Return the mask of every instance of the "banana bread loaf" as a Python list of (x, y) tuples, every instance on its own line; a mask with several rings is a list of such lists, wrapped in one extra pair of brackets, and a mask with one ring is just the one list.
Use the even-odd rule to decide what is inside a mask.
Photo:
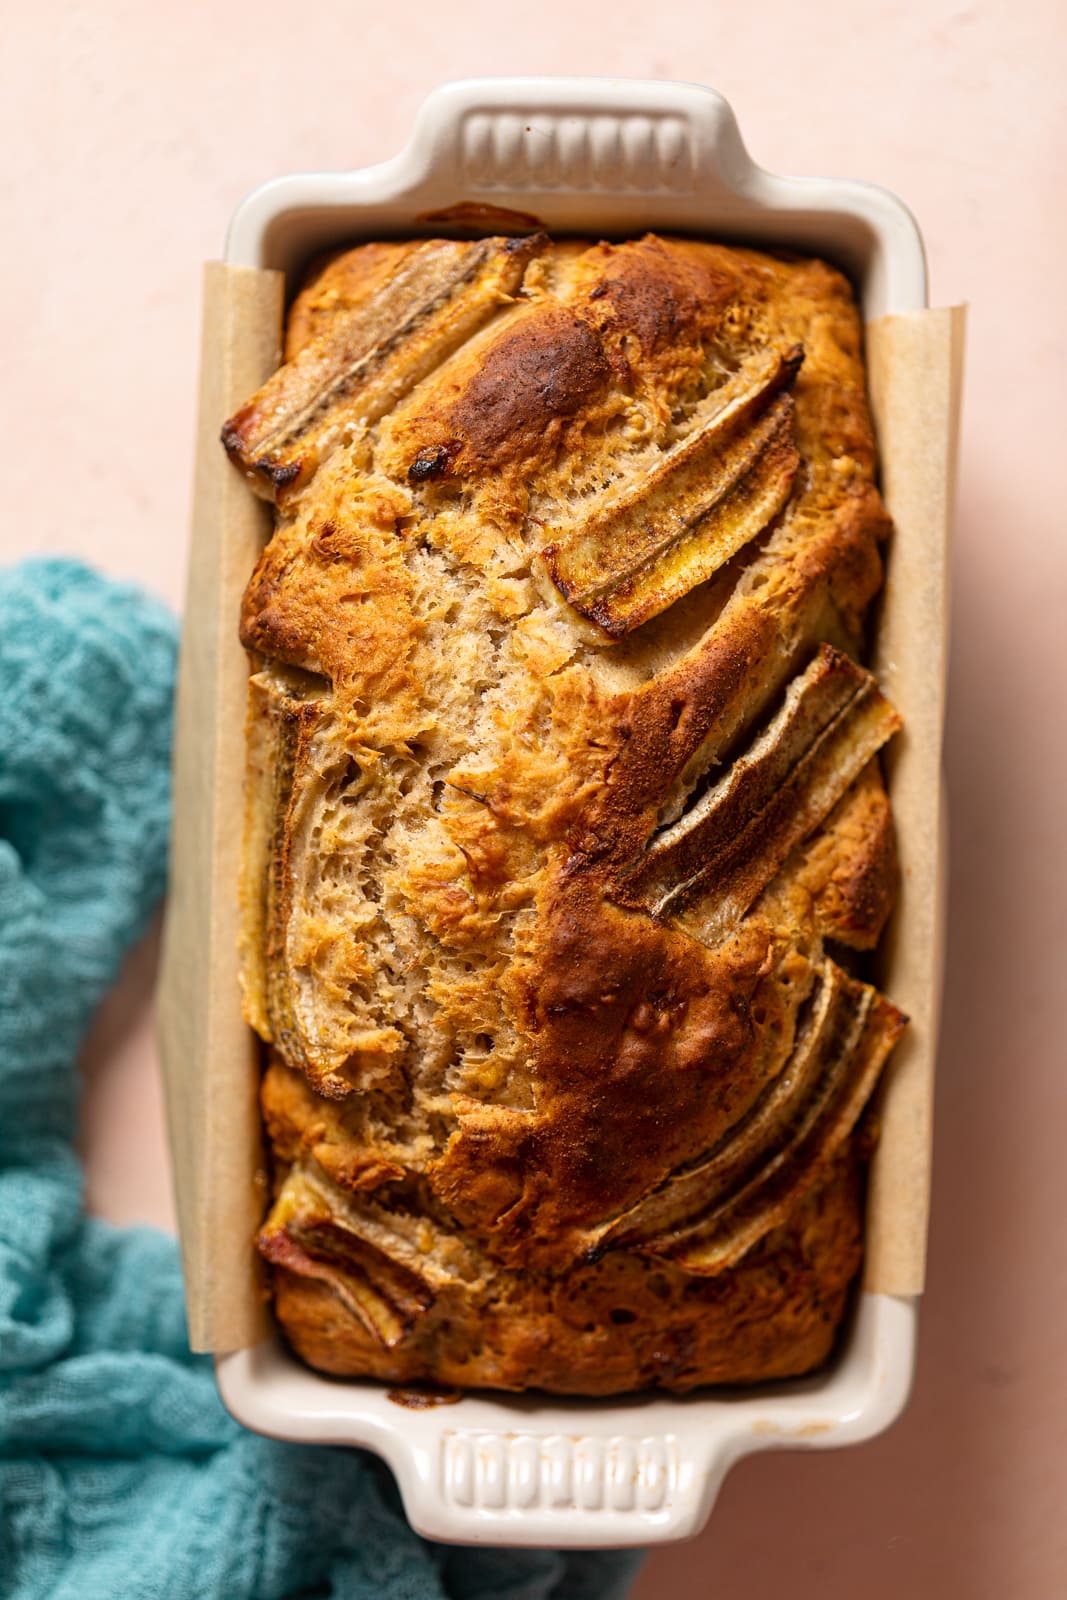
[(900, 723), (862, 662), (866, 613), (880, 585), (888, 521), (878, 493), (857, 311), (846, 279), (824, 263), (657, 236), (614, 244), (532, 237), (366, 244), (320, 265), (290, 310), (284, 365), (224, 427), (224, 444), (253, 487), (276, 503), (276, 525), (244, 595), (240, 637), (252, 655), (243, 903), (245, 1014), (264, 1042), (263, 1107), (275, 1174), (274, 1201), (257, 1243), (271, 1267), (277, 1317), (296, 1351), (328, 1373), (590, 1394), (791, 1376), (826, 1359), (861, 1258), (865, 1107), (905, 1019), (862, 975), (897, 888), (892, 819), (876, 754)]

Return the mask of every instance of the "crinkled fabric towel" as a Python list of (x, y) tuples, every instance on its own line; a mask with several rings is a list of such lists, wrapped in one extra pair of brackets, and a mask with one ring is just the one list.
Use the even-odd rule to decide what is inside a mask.
[(160, 605), (71, 561), (37, 560), (0, 574), (0, 1593), (8, 1600), (264, 1600), (300, 1596), (418, 1600), (449, 1596), (509, 1600), (603, 1600), (625, 1594), (636, 1564), (633, 1555), (471, 1550), (430, 1545), (407, 1528), (391, 1478), (375, 1459), (358, 1451), (283, 1445), (243, 1432), (220, 1407), (209, 1361), (188, 1351), (176, 1244), (150, 1229), (119, 1230), (83, 1214), (81, 1169), (72, 1148), (78, 1105), (76, 1055), (88, 1021), (164, 889), (175, 627)]

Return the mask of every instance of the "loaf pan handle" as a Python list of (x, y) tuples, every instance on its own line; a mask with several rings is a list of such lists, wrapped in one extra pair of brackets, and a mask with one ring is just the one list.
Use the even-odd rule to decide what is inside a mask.
[(501, 202), (500, 196), (532, 195), (689, 194), (713, 184), (729, 195), (752, 166), (730, 107), (717, 92), (696, 85), (604, 79), (518, 78), (469, 80), (444, 85), (431, 94), (418, 112), (411, 149), (440, 184), (446, 173), (458, 196)]
[(851, 274), (862, 295), (867, 317), (922, 308), (926, 303), (925, 259), (916, 223), (898, 199), (876, 186), (839, 180), (782, 178), (763, 170), (748, 156), (730, 105), (713, 89), (688, 83), (592, 78), (463, 79), (433, 90), (418, 112), (412, 138), (399, 154), (382, 164), (354, 172), (308, 174), (273, 180), (248, 196), (233, 216), (225, 256), (231, 265), (274, 268), (297, 276), (316, 253), (342, 237), (404, 236), (473, 225), (475, 231), (524, 231), (542, 224), (555, 233), (621, 238), (645, 230), (700, 233), (824, 252)]
[(882, 1295), (861, 1294), (846, 1346), (830, 1371), (791, 1383), (681, 1398), (639, 1393), (606, 1401), (470, 1392), (453, 1404), (411, 1410), (383, 1385), (360, 1381), (338, 1384), (300, 1365), (276, 1338), (216, 1359), (221, 1398), (239, 1423), (285, 1439), (368, 1448), (382, 1455), (396, 1476), (409, 1521), (425, 1538), (469, 1544), (593, 1548), (653, 1545), (694, 1536), (704, 1526), (725, 1473), (742, 1456), (771, 1447), (820, 1448), (855, 1443), (879, 1433), (900, 1414), (911, 1386), (915, 1342), (915, 1303)]

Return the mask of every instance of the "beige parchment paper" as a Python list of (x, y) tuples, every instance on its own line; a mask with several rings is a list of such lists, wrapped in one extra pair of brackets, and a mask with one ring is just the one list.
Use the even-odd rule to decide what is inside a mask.
[[(223, 455), (220, 425), (279, 362), (283, 288), (280, 274), (211, 264), (205, 272), (201, 387), (191, 554), (179, 674), (174, 774), (174, 828), (160, 993), (159, 1026), (192, 1348), (220, 1352), (255, 1343), (270, 1325), (251, 1241), (267, 1202), (257, 1097), (258, 1066), (254, 1038), (241, 1017), (237, 941), (247, 660), (235, 633), (241, 594), (270, 526), (270, 514)], [(884, 491), (896, 525), (878, 631), (876, 668), (906, 723), (889, 756), (889, 775), (902, 859), (903, 893), (885, 944), (879, 982), (912, 1020), (891, 1064), (882, 1100), (882, 1135), (870, 1178), (864, 1289), (910, 1296), (923, 1288), (930, 1179), (932, 1091), (943, 955), (943, 811), (941, 757), (947, 636), (946, 594), (964, 323), (961, 310), (938, 310), (880, 319), (867, 329), (870, 390), (881, 454)]]
[(947, 847), (941, 760), (948, 644), (948, 578), (962, 380), (965, 310), (958, 307), (882, 318), (867, 328), (868, 384), (879, 446), (883, 494), (894, 522), (873, 665), (885, 691), (903, 715), (905, 727), (887, 752), (886, 768), (896, 824), (902, 876), (900, 901), (884, 941), (879, 982), (911, 1020), (891, 1059), (882, 1093), (881, 1135), (869, 1178), (864, 1289), (905, 1296), (921, 1293), (924, 1287), (931, 1173), (933, 1090), (943, 969)]
[(158, 1019), (191, 1345), (195, 1351), (241, 1348), (262, 1338), (269, 1324), (252, 1240), (267, 1202), (258, 1108), (258, 1055), (253, 1035), (242, 1019), (239, 984), (237, 887), (240, 851), (248, 659), (236, 636), (241, 593), (270, 528), (270, 514), (227, 460), (218, 438), (222, 423), (279, 363), (283, 289), (281, 274), (210, 264), (205, 270), (201, 375), (191, 545), (177, 690), (171, 859), (159, 996)]

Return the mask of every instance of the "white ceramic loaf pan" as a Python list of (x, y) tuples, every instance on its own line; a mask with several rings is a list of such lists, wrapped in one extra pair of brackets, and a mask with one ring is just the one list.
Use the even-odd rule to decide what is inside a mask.
[[(713, 91), (692, 85), (607, 79), (511, 79), (454, 83), (437, 90), (421, 108), (409, 146), (391, 162), (361, 171), (287, 177), (265, 184), (241, 204), (230, 227), (226, 261), (237, 266), (281, 269), (292, 281), (316, 250), (365, 238), (433, 231), (419, 217), (462, 200), (532, 212), (552, 230), (620, 236), (653, 228), (769, 242), (827, 256), (848, 270), (861, 295), (865, 319), (926, 307), (926, 275), (921, 239), (912, 217), (891, 194), (861, 183), (775, 177), (750, 161), (729, 106)], [(862, 1292), (834, 1366), (808, 1379), (686, 1398), (640, 1396), (607, 1402), (479, 1395), (421, 1412), (403, 1409), (378, 1384), (332, 1381), (303, 1367), (277, 1338), (217, 1359), (218, 1386), (231, 1413), (253, 1430), (290, 1439), (367, 1447), (384, 1457), (395, 1474), (413, 1528), (433, 1539), (471, 1543), (586, 1547), (652, 1544), (692, 1536), (704, 1525), (729, 1465), (747, 1453), (776, 1446), (820, 1448), (860, 1442), (890, 1425), (905, 1405), (912, 1377), (916, 1330), (916, 1299)]]

